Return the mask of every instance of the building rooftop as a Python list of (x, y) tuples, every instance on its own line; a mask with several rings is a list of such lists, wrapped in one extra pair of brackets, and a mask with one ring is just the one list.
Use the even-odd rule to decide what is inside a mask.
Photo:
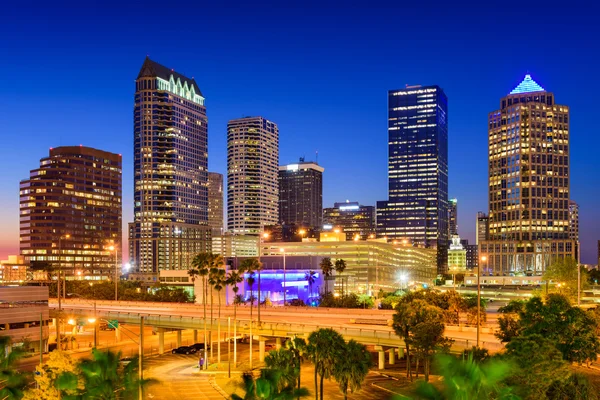
[(509, 94), (517, 94), (535, 92), (545, 91), (546, 90), (531, 78), (530, 74), (526, 74), (526, 75), (522, 82), (514, 89)]
[(158, 77), (167, 81), (169, 81), (171, 76), (173, 76), (174, 80), (180, 79), (183, 85), (187, 81), (188, 85), (194, 87), (194, 90), (198, 95), (203, 96), (200, 89), (195, 80), (187, 77), (152, 60), (147, 56), (141, 68), (137, 78), (138, 79), (142, 77)]

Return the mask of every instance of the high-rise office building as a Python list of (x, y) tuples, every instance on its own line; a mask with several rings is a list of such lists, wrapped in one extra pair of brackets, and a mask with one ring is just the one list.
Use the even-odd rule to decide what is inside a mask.
[(229, 121), (228, 126), (228, 172), (227, 176), (228, 190), (227, 216), (228, 220), (227, 228), (230, 233), (237, 234), (259, 234), (263, 229), (265, 225), (276, 225), (279, 221), (278, 215), (279, 187), (278, 183), (279, 133), (277, 124), (262, 117), (246, 117)]
[(49, 156), (41, 159), (39, 168), (31, 170), (29, 179), (21, 181), (20, 190), (20, 252), (31, 265), (49, 263), (54, 267), (62, 270), (70, 280), (73, 276), (97, 279), (112, 279), (115, 274), (115, 263), (120, 264), (122, 236), (122, 159), (121, 155), (82, 146), (69, 146), (50, 149)]
[(448, 211), (448, 221), (449, 233), (448, 237), (451, 238), (456, 235), (458, 235), (458, 203), (456, 197), (448, 201), (449, 206)]
[(222, 235), (224, 227), (224, 203), (223, 180), (223, 175), (218, 173), (210, 172), (208, 174), (208, 222), (214, 236)]
[(375, 208), (372, 206), (367, 206), (361, 205), (357, 202), (347, 202), (336, 202), (333, 207), (323, 209), (323, 230), (330, 230), (341, 229), (346, 235), (347, 240), (352, 240), (357, 236), (364, 240), (375, 235)]
[(579, 243), (579, 205), (575, 201), (569, 200), (569, 238)]
[(208, 161), (207, 120), (204, 98), (196, 81), (146, 58), (137, 77), (134, 105), (134, 222), (129, 224), (129, 236), (130, 258), (135, 275), (140, 279), (155, 280), (160, 269), (188, 269), (194, 254), (204, 251), (209, 251), (211, 247), (210, 232), (208, 225)]
[(486, 262), (482, 264), (485, 273), (501, 275), (518, 272), (541, 274), (557, 258), (571, 257), (576, 258), (576, 243), (570, 238), (569, 225), (569, 144), (569, 107), (556, 104), (554, 95), (544, 89), (532, 79), (530, 75), (526, 75), (523, 81), (506, 96), (500, 100), (500, 109), (489, 113), (489, 240), (480, 242), (480, 256), (486, 256)]
[(489, 218), (484, 212), (477, 212), (476, 233), (476, 245), (479, 245), (480, 241), (488, 240)]
[(388, 91), (388, 135), (389, 139), (388, 156), (388, 201), (377, 201), (377, 235), (395, 239), (409, 239), (415, 246), (438, 247), (438, 267), (440, 272), (445, 272), (447, 267), (448, 229), (448, 111), (447, 98), (442, 89), (437, 86), (413, 86), (400, 90)]
[(279, 218), (280, 224), (285, 225), (295, 224), (295, 225), (313, 228), (319, 228), (322, 224), (322, 176), (324, 168), (313, 162), (306, 162), (301, 157), (298, 163), (279, 166)]

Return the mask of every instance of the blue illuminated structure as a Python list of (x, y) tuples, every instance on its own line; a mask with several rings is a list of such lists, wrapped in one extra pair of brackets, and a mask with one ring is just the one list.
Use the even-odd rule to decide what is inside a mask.
[[(323, 285), (322, 273), (315, 271), (314, 275), (315, 281), (312, 285), (309, 285), (306, 276), (309, 270), (286, 270), (286, 298), (288, 302), (294, 299), (300, 299), (306, 304), (311, 304), (317, 300)], [(274, 304), (283, 304), (283, 288), (284, 274), (283, 270), (263, 270), (261, 273), (261, 299), (269, 299)], [(251, 293), (251, 289), (247, 281), (249, 274), (244, 273), (244, 299), (249, 301)], [(257, 298), (257, 284), (258, 276), (254, 273), (255, 282), (252, 286), (252, 295)]]
[(525, 78), (523, 80), (515, 89), (510, 92), (511, 95), (514, 94), (537, 92), (545, 91), (545, 89), (532, 79), (530, 75), (526, 74)]

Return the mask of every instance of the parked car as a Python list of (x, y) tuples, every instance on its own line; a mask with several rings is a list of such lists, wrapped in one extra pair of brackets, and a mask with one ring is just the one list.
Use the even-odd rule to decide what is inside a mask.
[(234, 340), (238, 342), (239, 343), (249, 343), (250, 336), (246, 334), (242, 334), (244, 335), (239, 335), (236, 337), (232, 337), (228, 340), (233, 343)]
[(110, 325), (106, 322), (100, 322), (99, 326), (99, 330), (104, 331), (111, 331), (116, 329), (111, 325)]
[[(192, 345), (189, 347), (193, 347), (196, 351), (204, 350), (204, 343), (196, 343)], [(207, 345), (207, 350), (210, 350), (210, 345)]]
[(182, 346), (172, 350), (172, 353), (175, 354), (191, 354), (196, 353), (197, 350), (194, 347), (190, 346)]

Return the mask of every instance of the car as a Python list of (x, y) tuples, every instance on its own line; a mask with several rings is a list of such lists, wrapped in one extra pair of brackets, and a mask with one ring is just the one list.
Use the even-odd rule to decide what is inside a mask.
[(197, 351), (194, 347), (190, 346), (180, 346), (180, 347), (173, 349), (172, 352), (174, 354), (187, 354), (187, 355), (196, 353)]
[(106, 322), (101, 322), (99, 325), (99, 330), (104, 331), (111, 331), (115, 330), (115, 327), (111, 325)]
[(124, 357), (119, 360), (120, 364), (124, 366), (128, 364), (132, 361), (136, 359), (136, 357)]
[(245, 334), (234, 337), (232, 337), (229, 339), (232, 344), (234, 340), (238, 342), (239, 343), (249, 343), (249, 339), (250, 339), (249, 335)]
[[(197, 351), (204, 350), (204, 343), (196, 343), (190, 346), (188, 347), (192, 347)], [(207, 345), (207, 350), (210, 350), (210, 345)]]

